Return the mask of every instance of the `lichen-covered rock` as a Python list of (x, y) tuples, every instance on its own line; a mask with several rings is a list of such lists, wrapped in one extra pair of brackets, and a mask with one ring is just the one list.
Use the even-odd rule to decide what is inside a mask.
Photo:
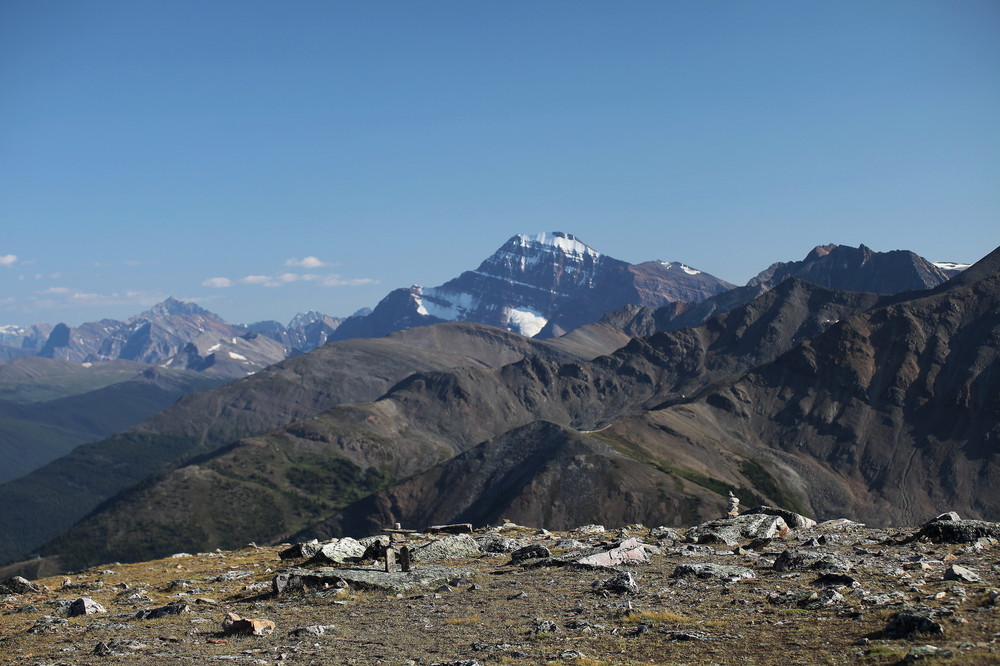
[(935, 519), (925, 525), (917, 532), (906, 540), (913, 541), (923, 538), (927, 538), (934, 542), (957, 543), (972, 543), (982, 538), (1000, 539), (1000, 523), (977, 520), (969, 520)]
[(781, 517), (790, 528), (797, 529), (807, 529), (813, 527), (817, 524), (815, 520), (789, 510), (776, 507), (766, 506), (760, 506), (744, 512), (744, 515), (751, 514), (763, 514)]
[(429, 565), (416, 567), (409, 572), (386, 572), (378, 569), (346, 568), (290, 569), (276, 576), (273, 581), (274, 592), (278, 595), (337, 587), (348, 587), (354, 589), (398, 593), (405, 592), (417, 588), (434, 588), (457, 578), (469, 578), (473, 575), (470, 570), (451, 567)]
[(314, 557), (323, 548), (316, 539), (309, 542), (303, 542), (297, 543), (279, 553), (279, 558), (283, 560), (288, 559), (292, 559), (303, 558), (308, 559)]
[(147, 609), (136, 612), (135, 619), (157, 619), (163, 617), (190, 612), (190, 608), (187, 604), (179, 603), (173, 603), (153, 609)]
[(851, 564), (840, 556), (829, 553), (805, 550), (784, 550), (774, 562), (773, 568), (778, 571), (802, 569), (841, 571), (847, 571), (851, 569)]
[(467, 534), (448, 535), (448, 536), (410, 548), (410, 557), (412, 562), (427, 562), (442, 559), (452, 559), (472, 557), (483, 554), (481, 548), (474, 538)]
[(651, 538), (658, 539), (665, 539), (673, 541), (681, 541), (683, 537), (680, 532), (673, 528), (662, 526), (651, 528), (649, 535)]
[(540, 544), (532, 544), (514, 551), (511, 555), (511, 564), (519, 564), (528, 560), (533, 559), (546, 558), (551, 557), (551, 553), (548, 548)]
[(309, 562), (322, 564), (327, 563), (343, 563), (356, 561), (361, 559), (365, 552), (365, 547), (358, 541), (350, 537), (345, 537), (322, 544), (320, 549), (310, 558)]
[(757, 578), (755, 572), (748, 568), (734, 565), (724, 565), (712, 563), (694, 563), (678, 565), (670, 576), (676, 578), (687, 577), (729, 579)]
[(685, 540), (696, 543), (723, 543), (730, 546), (736, 545), (739, 539), (773, 538), (787, 532), (788, 527), (782, 517), (762, 513), (760, 514), (745, 514), (734, 517), (710, 521), (690, 528), (685, 535)]
[(522, 539), (507, 537), (494, 533), (488, 533), (474, 538), (480, 549), (486, 553), (511, 553), (528, 545), (528, 542)]
[(602, 581), (596, 581), (592, 586), (598, 591), (605, 591), (617, 594), (638, 594), (639, 590), (639, 586), (631, 572), (625, 571), (616, 572), (612, 577)]
[(895, 639), (908, 638), (920, 634), (942, 634), (944, 630), (943, 625), (937, 621), (934, 610), (922, 607), (912, 607), (900, 611), (893, 617), (882, 632), (882, 638)]

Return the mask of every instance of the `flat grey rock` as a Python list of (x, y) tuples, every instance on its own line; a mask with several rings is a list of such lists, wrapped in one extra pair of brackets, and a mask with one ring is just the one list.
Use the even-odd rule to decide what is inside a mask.
[(460, 568), (431, 565), (415, 567), (409, 572), (387, 572), (377, 569), (345, 568), (290, 569), (277, 576), (274, 580), (274, 591), (279, 594), (289, 592), (323, 589), (327, 587), (347, 586), (354, 589), (382, 591), (393, 593), (404, 592), (420, 588), (436, 588), (455, 578), (472, 577), (472, 572)]

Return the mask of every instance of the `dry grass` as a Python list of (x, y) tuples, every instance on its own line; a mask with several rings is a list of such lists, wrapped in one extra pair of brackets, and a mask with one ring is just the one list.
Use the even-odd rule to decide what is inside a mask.
[(627, 621), (639, 624), (687, 624), (695, 622), (692, 618), (686, 617), (669, 611), (661, 610), (659, 611), (648, 611), (636, 613), (631, 613), (626, 616)]
[[(944, 636), (921, 636), (905, 640), (883, 640), (876, 636), (898, 608), (867, 606), (851, 596), (837, 606), (815, 610), (767, 600), (770, 593), (792, 591), (796, 598), (811, 591), (811, 572), (787, 576), (751, 562), (759, 579), (737, 585), (713, 580), (680, 582), (670, 576), (677, 564), (692, 560), (670, 551), (632, 569), (641, 591), (631, 598), (596, 594), (590, 584), (611, 575), (607, 571), (566, 568), (525, 569), (506, 565), (507, 558), (482, 557), (450, 563), (473, 571), (474, 585), (436, 594), (432, 589), (399, 595), (331, 589), (322, 593), (273, 598), (267, 593), (271, 579), (282, 566), (274, 546), (140, 563), (106, 565), (72, 575), (41, 580), (51, 589), (43, 594), (0, 597), (0, 664), (170, 664), (220, 661), (237, 664), (399, 664), (410, 658), (420, 665), (474, 658), (482, 664), (640, 666), (647, 664), (897, 664), (913, 646), (930, 643), (955, 652), (948, 664), (1000, 664), (1000, 611), (989, 600), (988, 590), (1000, 586), (1000, 549), (969, 555), (960, 548), (916, 544), (909, 548), (934, 559), (950, 553), (983, 576), (983, 583), (968, 584), (964, 598), (954, 591), (956, 584), (924, 573), (925, 582), (888, 574), (890, 555), (879, 556), (853, 574), (870, 594), (902, 590), (908, 602), (948, 609), (964, 621), (946, 620)], [(107, 609), (107, 613), (70, 619), (47, 633), (28, 633), (44, 615), (59, 616), (57, 603), (88, 595)], [(220, 623), (227, 612), (275, 621), (278, 630), (268, 636), (226, 636)], [(135, 620), (136, 611), (180, 601), (189, 605), (191, 612), (152, 620)], [(97, 644), (113, 641), (134, 641), (136, 646), (105, 657), (92, 654)], [(313, 625), (335, 625), (324, 635), (291, 636), (290, 630)], [(553, 623), (555, 630), (538, 633), (539, 620)], [(736, 556), (716, 556), (715, 561), (735, 564)], [(572, 649), (584, 657), (562, 656)]]

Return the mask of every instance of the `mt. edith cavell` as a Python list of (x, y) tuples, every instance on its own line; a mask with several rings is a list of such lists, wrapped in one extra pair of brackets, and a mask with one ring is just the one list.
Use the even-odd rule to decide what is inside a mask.
[[(539, 539), (517, 524), (564, 532), (563, 542), (541, 539), (537, 567), (568, 567), (551, 557), (576, 549), (646, 548), (642, 557), (603, 555), (623, 576), (653, 557), (700, 554), (705, 565), (723, 551), (749, 567), (767, 560), (778, 570), (774, 539), (793, 551), (801, 538), (836, 547), (842, 560), (905, 538), (890, 526), (916, 528), (945, 511), (955, 511), (975, 533), (976, 553), (997, 543), (1000, 508), (1000, 248), (973, 265), (933, 264), (910, 252), (828, 245), (817, 247), (802, 260), (772, 265), (740, 288), (677, 261), (629, 264), (599, 253), (567, 233), (515, 236), (478, 267), (439, 286), (396, 289), (371, 310), (343, 319), (312, 313), (290, 328), (270, 321), (238, 327), (195, 305), (171, 299), (130, 320), (70, 327), (35, 325), (0, 365), (2, 455), (17, 460), (29, 433), (40, 442), (60, 439), (49, 414), (115, 411), (105, 397), (153, 386), (174, 403), (130, 407), (128, 427), (73, 425), (76, 448), (56, 452), (0, 486), (3, 575), (36, 578), (98, 565), (256, 545), (252, 552), (219, 556), (250, 566), (264, 544), (324, 542), (354, 564), (366, 553), (350, 551), (347, 539), (446, 525), (480, 530), (505, 524), (521, 548)], [(471, 550), (414, 560), (414, 571), (435, 559), (489, 558), (507, 537), (479, 531)], [(654, 619), (631, 621), (615, 614), (616, 632), (675, 634)], [(627, 534), (569, 543), (587, 525), (629, 526)], [(750, 514), (786, 521), (766, 535), (748, 526)], [(333, 590), (378, 585), (332, 572)], [(307, 592), (323, 576), (297, 570), (288, 573)], [(595, 601), (619, 594), (623, 579), (588, 592)], [(845, 518), (872, 526), (837, 530), (814, 523)], [(473, 572), (442, 573), (441, 580), (488, 576), (480, 561)], [(227, 589), (230, 604), (265, 589)], [(519, 655), (571, 660), (534, 651), (535, 637)], [(144, 651), (105, 642), (109, 655)], [(330, 604), (321, 584), (309, 603)], [(852, 607), (842, 589), (832, 608)], [(170, 598), (193, 603), (183, 585)], [(837, 575), (870, 565), (846, 562)], [(769, 540), (749, 551), (741, 539)], [(157, 595), (143, 593), (141, 606), (152, 605)], [(730, 571), (722, 580), (750, 578)], [(913, 539), (939, 538), (933, 530)]]

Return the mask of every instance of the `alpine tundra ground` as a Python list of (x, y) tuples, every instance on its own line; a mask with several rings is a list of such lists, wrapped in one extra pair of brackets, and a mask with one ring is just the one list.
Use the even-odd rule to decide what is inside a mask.
[[(347, 573), (378, 580), (383, 565), (350, 563), (321, 566), (278, 556), (288, 546), (246, 547), (236, 551), (184, 555), (134, 564), (109, 564), (70, 575), (39, 580), (40, 590), (0, 596), (0, 660), (6, 664), (164, 664), (189, 663), (270, 664), (787, 664), (1000, 663), (1000, 549), (992, 536), (966, 543), (936, 543), (924, 538), (907, 542), (917, 529), (874, 530), (846, 520), (732, 544), (686, 542), (680, 532), (632, 525), (624, 530), (551, 533), (522, 527), (493, 528), (491, 545), (505, 544), (516, 551), (413, 563), (414, 580), (431, 571), (417, 586), (399, 592), (359, 583)], [(576, 563), (573, 552), (612, 552), (636, 536), (649, 560), (610, 567)], [(274, 593), (274, 579), (281, 571), (313, 582)], [(104, 611), (69, 618), (71, 604), (86, 596)], [(519, 562), (516, 548), (544, 545), (551, 557), (538, 548)], [(308, 573), (327, 576), (330, 584), (317, 584)], [(410, 535), (410, 544), (426, 540), (425, 535)], [(227, 613), (259, 622), (242, 624)], [(483, 545), (486, 530), (471, 534)]]

